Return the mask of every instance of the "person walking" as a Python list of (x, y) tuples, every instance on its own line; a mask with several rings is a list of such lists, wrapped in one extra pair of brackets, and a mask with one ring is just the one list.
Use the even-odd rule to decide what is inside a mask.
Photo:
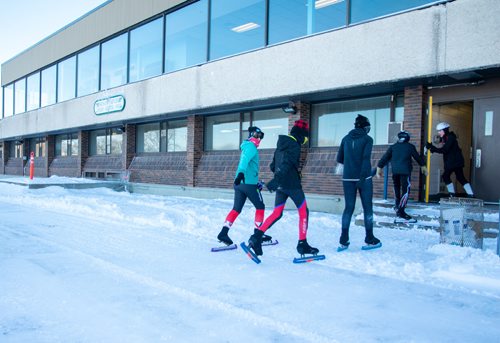
[(461, 150), (459, 146), (456, 134), (452, 131), (450, 131), (450, 124), (446, 122), (441, 122), (436, 126), (442, 145), (441, 147), (436, 147), (430, 142), (426, 142), (426, 148), (430, 150), (433, 153), (438, 153), (443, 154), (444, 167), (444, 171), (442, 175), (442, 178), (446, 185), (450, 198), (456, 195), (454, 185), (451, 180), (451, 174), (454, 173), (458, 182), (464, 187), (468, 197), (473, 198), (474, 194), (471, 186), (465, 177), (463, 172), (464, 162), (464, 158)]
[(415, 145), (409, 143), (410, 139), (410, 134), (406, 131), (400, 131), (397, 136), (398, 140), (395, 144), (391, 145), (379, 161), (377, 165), (376, 177), (382, 176), (384, 167), (390, 162), (391, 164), (395, 203), (395, 209), (397, 217), (407, 221), (411, 221), (412, 217), (408, 215), (405, 211), (410, 192), (411, 186), (410, 178), (412, 170), (412, 158), (419, 164), (421, 172), (427, 176), (427, 170), (424, 159), (417, 151)]
[(350, 223), (355, 206), (357, 192), (359, 192), (363, 209), (365, 230), (365, 240), (366, 246), (362, 249), (371, 249), (381, 247), (381, 241), (373, 235), (373, 210), (372, 201), (373, 191), (371, 162), (370, 162), (373, 144), (373, 140), (368, 134), (371, 127), (368, 118), (360, 114), (358, 114), (355, 120), (354, 127), (342, 140), (336, 160), (337, 161), (336, 174), (342, 175), (342, 179), (345, 202), (345, 206), (342, 217), (342, 229), (340, 238), (338, 252), (347, 249), (350, 244), (349, 237), (349, 231)]
[(309, 254), (316, 255), (320, 250), (310, 246), (307, 241), (308, 220), (309, 212), (306, 201), (305, 195), (302, 189), (299, 168), (301, 145), (308, 143), (309, 129), (307, 122), (300, 120), (296, 120), (291, 130), (289, 135), (280, 135), (278, 139), (277, 145), (270, 168), (274, 174), (274, 178), (266, 184), (267, 188), (271, 191), (276, 191), (275, 202), (275, 207), (273, 211), (260, 227), (256, 228), (253, 235), (249, 238), (248, 247), (258, 256), (262, 255), (262, 238), (265, 232), (281, 218), (287, 199), (291, 198), (298, 209), (299, 217), (299, 238), (297, 246), (297, 250), (300, 255)]
[[(248, 127), (249, 137), (240, 145), (241, 154), (234, 181), (234, 201), (232, 210), (228, 214), (221, 230), (217, 237), (219, 241), (227, 245), (234, 244), (228, 234), (231, 227), (241, 212), (247, 198), (248, 198), (256, 208), (254, 226), (259, 227), (262, 223), (264, 216), (265, 207), (261, 193), (262, 185), (259, 181), (259, 154), (257, 149), (261, 141), (264, 137), (264, 132), (259, 128), (255, 126)], [(271, 237), (266, 235), (263, 239), (265, 241), (270, 241)]]

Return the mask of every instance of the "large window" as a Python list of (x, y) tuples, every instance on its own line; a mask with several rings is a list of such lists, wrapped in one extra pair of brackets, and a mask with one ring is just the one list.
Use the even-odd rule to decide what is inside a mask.
[(258, 48), (264, 46), (265, 42), (265, 0), (241, 0), (237, 1), (231, 0), (211, 0), (211, 34), (210, 59), (214, 59)]
[(14, 111), (14, 86), (15, 85), (12, 84), (8, 85), (3, 88), (4, 92), (4, 117), (8, 117), (13, 115)]
[(205, 150), (234, 150), (238, 149), (242, 141), (248, 138), (248, 128), (251, 126), (257, 126), (263, 131), (265, 135), (259, 146), (261, 148), (275, 148), (279, 135), (286, 135), (288, 132), (288, 115), (280, 109), (267, 110), (252, 112), (223, 115), (207, 117), (205, 120)]
[(350, 23), (356, 23), (386, 15), (409, 9), (434, 2), (429, 0), (406, 0), (402, 1), (386, 0), (351, 0), (350, 7), (351, 5)]
[(160, 18), (135, 29), (130, 32), (130, 82), (132, 82), (144, 79), (161, 74), (162, 70), (163, 30), (163, 18)]
[(388, 144), (388, 125), (391, 115), (391, 96), (380, 97), (356, 100), (327, 103), (313, 105), (312, 118), (312, 128), (311, 137), (312, 145), (317, 147), (334, 146), (339, 146), (343, 137), (354, 128), (354, 124), (357, 114), (361, 114), (365, 116), (370, 120), (371, 126), (371, 130), (369, 134), (374, 140), (374, 144)]
[(57, 88), (58, 94), (57, 101), (60, 102), (71, 99), (75, 97), (76, 81), (76, 56), (73, 56), (59, 63), (58, 64), (58, 84)]
[(79, 144), (78, 135), (76, 132), (71, 134), (67, 134), (57, 135), (55, 138), (55, 155), (64, 157), (69, 156), (78, 156)]
[(11, 141), (9, 145), (9, 158), (19, 158), (23, 157), (23, 142), (21, 141)]
[(165, 63), (165, 68), (166, 72), (170, 72), (205, 62), (207, 57), (207, 40), (208, 18), (208, 0), (202, 0), (167, 15), (166, 20)]
[(106, 89), (111, 88), (125, 84), (127, 81), (127, 48), (128, 44), (127, 40), (128, 34), (126, 33), (102, 44), (101, 69), (101, 89)]
[(77, 73), (78, 77), (77, 96), (82, 96), (97, 92), (99, 84), (99, 46), (95, 47), (78, 54), (78, 68)]
[(347, 10), (346, 1), (342, 0), (333, 1), (329, 0), (270, 0), (269, 5), (269, 44), (272, 44), (315, 33), (344, 26), (346, 25), (346, 16)]
[(150, 123), (137, 126), (137, 152), (141, 153), (162, 152), (168, 152), (187, 151), (187, 120), (177, 120), (175, 121)]
[(40, 74), (38, 71), (37, 73), (30, 75), (27, 79), (27, 111), (30, 111), (36, 109), (40, 107)]
[(26, 111), (26, 80), (24, 77), (23, 79), (16, 81), (14, 85), (15, 97), (14, 101), (15, 107), (15, 114), (17, 114), (22, 113)]
[(38, 137), (30, 140), (30, 153), (34, 151), (35, 156), (38, 157), (44, 157), (45, 155), (45, 151), (46, 141), (45, 137)]
[(42, 70), (41, 77), (42, 77), (41, 86), (41, 107), (42, 107), (54, 104), (56, 101), (56, 65), (52, 66), (52, 67)]
[(115, 128), (111, 128), (109, 129), (104, 129), (92, 131), (90, 133), (90, 155), (108, 155), (112, 154), (116, 155), (122, 153), (122, 140), (123, 142), (122, 130)]

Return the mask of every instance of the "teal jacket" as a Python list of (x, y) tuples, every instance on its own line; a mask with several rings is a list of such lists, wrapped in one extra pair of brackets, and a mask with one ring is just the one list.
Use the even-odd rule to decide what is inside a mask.
[(245, 184), (257, 184), (259, 180), (258, 178), (259, 172), (259, 155), (256, 145), (250, 141), (246, 140), (240, 145), (241, 153), (240, 160), (235, 174), (235, 178), (241, 171), (245, 177)]

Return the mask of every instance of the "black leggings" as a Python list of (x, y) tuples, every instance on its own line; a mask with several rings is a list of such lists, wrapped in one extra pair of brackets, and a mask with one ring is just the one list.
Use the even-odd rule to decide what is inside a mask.
[(410, 180), (410, 175), (400, 174), (393, 174), (392, 179), (393, 179), (394, 189), (395, 201), (395, 205), (397, 209), (405, 209), (408, 199), (411, 185)]
[(460, 167), (459, 168), (447, 169), (445, 169), (443, 174), (442, 177), (446, 185), (452, 183), (451, 178), (451, 174), (454, 173), (458, 182), (462, 185), (469, 183), (465, 177), (463, 173), (463, 169), (464, 168)]
[(235, 191), (234, 196), (234, 200), (233, 209), (239, 213), (240, 213), (245, 203), (247, 198), (252, 202), (256, 209), (260, 209), (264, 210), (265, 207), (262, 196), (260, 191), (255, 184), (241, 184), (233, 187)]
[(372, 178), (367, 179), (359, 185), (357, 181), (343, 181), (343, 185), (345, 201), (345, 208), (342, 217), (342, 230), (348, 230), (350, 226), (350, 222), (355, 208), (356, 196), (358, 189), (359, 192), (363, 209), (365, 229), (368, 230), (373, 230), (373, 207), (372, 203), (373, 189)]

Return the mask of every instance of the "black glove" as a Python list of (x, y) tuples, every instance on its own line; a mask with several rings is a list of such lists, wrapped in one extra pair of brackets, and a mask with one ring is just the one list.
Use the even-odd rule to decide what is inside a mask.
[(263, 187), (265, 184), (262, 180), (258, 182), (257, 185), (257, 189), (260, 191), (262, 191)]
[(426, 142), (425, 145), (426, 148), (430, 150), (434, 147), (433, 146), (432, 143), (428, 142)]
[(243, 180), (243, 184), (245, 182), (245, 178), (243, 173), (241, 171), (237, 176), (234, 181), (234, 185), (239, 185)]
[(267, 189), (271, 192), (273, 192), (277, 190), (279, 186), (277, 181), (274, 179), (273, 179), (267, 183), (266, 184)]

